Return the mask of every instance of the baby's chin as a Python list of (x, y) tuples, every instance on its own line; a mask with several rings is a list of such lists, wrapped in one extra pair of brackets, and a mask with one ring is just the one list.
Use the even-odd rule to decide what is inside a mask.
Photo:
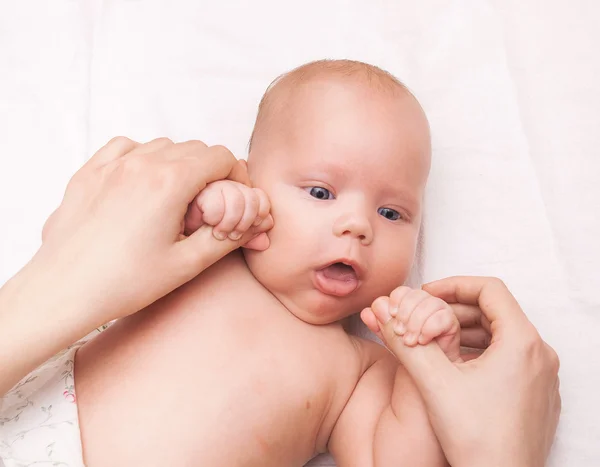
[[(286, 273), (278, 274), (260, 274), (265, 268), (255, 268), (261, 259), (261, 252), (244, 250), (246, 265), (256, 280), (278, 300), (292, 315), (308, 324), (317, 325), (327, 325), (341, 321), (361, 311), (366, 307), (370, 306), (375, 297), (365, 297), (365, 293), (355, 292), (343, 297), (328, 295), (318, 290), (308, 281), (304, 284), (305, 288), (297, 289), (298, 281), (283, 277)], [(291, 286), (287, 288), (284, 283)]]
[(361, 311), (364, 307), (359, 304), (357, 299), (353, 300), (352, 297), (339, 298), (325, 295), (316, 290), (310, 290), (290, 295), (283, 293), (272, 293), (283, 305), (289, 312), (299, 319), (309, 324), (316, 325), (326, 325), (338, 322), (348, 317)]

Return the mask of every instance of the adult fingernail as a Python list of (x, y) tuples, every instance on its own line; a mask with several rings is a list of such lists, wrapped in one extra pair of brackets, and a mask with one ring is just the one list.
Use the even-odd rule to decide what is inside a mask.
[(403, 337), (403, 341), (405, 344), (410, 346), (415, 344), (416, 339), (415, 338), (416, 336), (412, 333), (408, 332), (410, 333), (406, 333)]
[(406, 333), (406, 329), (405, 325), (401, 322), (399, 322), (394, 325), (394, 332), (397, 334), (402, 336), (403, 335)]
[(225, 240), (223, 239), (227, 238), (227, 234), (223, 232), (213, 230), (213, 235), (216, 239), (221, 240)]
[(260, 217), (257, 217), (253, 224), (255, 226), (257, 226), (261, 224), (262, 220)]
[(396, 306), (390, 306), (390, 313), (392, 317), (396, 317), (398, 312), (398, 307)]
[(236, 241), (240, 239), (242, 237), (242, 233), (237, 231), (234, 231), (229, 234), (229, 238), (234, 241)]

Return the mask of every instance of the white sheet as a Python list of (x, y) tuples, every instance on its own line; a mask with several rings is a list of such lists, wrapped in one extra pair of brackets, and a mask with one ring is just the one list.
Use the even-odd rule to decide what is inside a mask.
[(434, 162), (428, 197), (425, 258), (422, 266), (425, 281), (453, 274), (499, 275), (507, 282), (544, 337), (558, 350), (562, 360), (563, 415), (550, 465), (557, 467), (597, 467), (600, 463), (599, 391), (600, 387), (600, 306), (599, 189), (600, 105), (600, 57), (597, 52), (600, 5), (593, 0), (572, 2), (497, 0), (378, 0), (279, 2), (275, 0), (214, 2), (180, 1), (55, 0), (1, 3), (0, 13), (0, 284), (18, 270), (36, 250), (43, 221), (60, 200), (67, 180), (92, 152), (117, 133), (141, 140), (165, 135), (177, 140), (195, 138), (226, 145), (243, 158), (258, 100), (273, 76), (304, 62), (323, 57), (360, 59), (380, 65), (404, 80), (424, 104), (433, 128)]

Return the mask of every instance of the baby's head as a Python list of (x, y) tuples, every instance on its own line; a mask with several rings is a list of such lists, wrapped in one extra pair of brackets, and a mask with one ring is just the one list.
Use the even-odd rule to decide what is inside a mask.
[(278, 78), (267, 90), (261, 102), (250, 144), (248, 168), (253, 184), (265, 191), (270, 198), (275, 225), (269, 233), (271, 245), (265, 252), (245, 251), (246, 261), (254, 276), (300, 319), (313, 324), (325, 324), (340, 320), (369, 306), (376, 297), (388, 294), (406, 280), (414, 260), (421, 222), (423, 198), (430, 165), (430, 133), (425, 114), (414, 96), (397, 80), (385, 71), (363, 63), (343, 60), (314, 62), (300, 67)]

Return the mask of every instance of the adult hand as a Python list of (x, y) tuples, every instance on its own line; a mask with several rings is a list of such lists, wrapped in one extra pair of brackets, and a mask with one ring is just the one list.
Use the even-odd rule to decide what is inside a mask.
[[(561, 407), (558, 376), (559, 360), (554, 350), (543, 341), (503, 282), (494, 278), (470, 277), (453, 277), (427, 284), (423, 288), (426, 292), (447, 302), (457, 311), (470, 316), (459, 316), (459, 321), (469, 320), (483, 326), (483, 331), (491, 333), (491, 343), (480, 357), (465, 362), (451, 363), (435, 342), (414, 347), (405, 346), (401, 336), (394, 332), (395, 319), (384, 309), (366, 309), (362, 316), (365, 323), (382, 337), (385, 343), (411, 374), (424, 399), (433, 428), (450, 464), (456, 467), (496, 466), (527, 467), (544, 466), (554, 438)], [(467, 344), (476, 347), (476, 342), (482, 342), (480, 329), (475, 329), (468, 335), (471, 342)]]
[(251, 227), (237, 240), (214, 238), (211, 225), (204, 225), (188, 237), (184, 235), (184, 218), (189, 204), (207, 184), (225, 178), (249, 185), (245, 164), (239, 163), (227, 149), (219, 146), (209, 147), (198, 140), (177, 144), (163, 138), (142, 145), (121, 136), (112, 140), (95, 154), (71, 179), (60, 207), (50, 216), (43, 230), (43, 245), (30, 262), (0, 289), (0, 396), (45, 360), (108, 321), (134, 313), (178, 287), (233, 250), (253, 240), (253, 248), (262, 249), (269, 245), (264, 232), (272, 228), (271, 215), (261, 216), (262, 223)]
[(249, 186), (245, 164), (239, 163), (227, 149), (221, 146), (208, 147), (198, 140), (175, 144), (165, 137), (142, 145), (124, 137), (117, 137), (99, 150), (73, 177), (68, 186), (63, 201), (47, 222), (43, 231), (43, 242), (40, 255), (52, 258), (52, 262), (74, 270), (78, 273), (77, 286), (86, 291), (86, 303), (100, 305), (94, 311), (102, 322), (123, 317), (140, 309), (178, 287), (227, 254), (272, 227), (272, 219), (268, 212), (262, 216), (260, 224), (247, 229), (245, 235), (235, 241), (227, 239), (221, 241), (213, 237), (211, 226), (205, 226), (185, 237), (184, 220), (188, 206), (207, 184), (226, 178)]

